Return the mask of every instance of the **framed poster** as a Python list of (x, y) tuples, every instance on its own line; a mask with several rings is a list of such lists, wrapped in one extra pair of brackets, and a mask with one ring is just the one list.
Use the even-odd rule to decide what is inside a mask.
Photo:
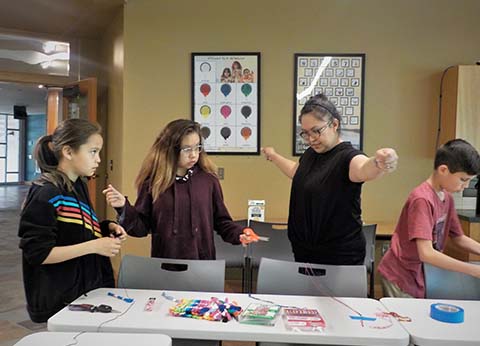
[(192, 119), (201, 124), (201, 128), (205, 150), (210, 154), (256, 155), (260, 155), (260, 53), (192, 53)]
[(301, 155), (308, 147), (300, 136), (301, 127), (298, 118), (301, 110), (306, 101), (312, 96), (322, 93), (333, 103), (342, 117), (341, 134), (343, 140), (350, 141), (355, 148), (362, 149), (363, 145), (363, 119), (365, 60), (365, 54), (300, 54), (295, 54), (294, 88), (293, 131), (293, 155)]

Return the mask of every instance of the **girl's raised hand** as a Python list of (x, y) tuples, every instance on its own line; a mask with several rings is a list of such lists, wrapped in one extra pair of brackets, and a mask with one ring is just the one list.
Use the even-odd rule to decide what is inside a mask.
[(110, 184), (109, 184), (107, 188), (102, 191), (106, 198), (107, 203), (114, 208), (123, 208), (126, 202), (126, 199), (124, 195), (117, 190)]

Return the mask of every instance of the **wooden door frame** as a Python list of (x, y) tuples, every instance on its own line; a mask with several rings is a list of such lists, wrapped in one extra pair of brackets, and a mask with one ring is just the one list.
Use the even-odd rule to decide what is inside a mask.
[[(47, 87), (59, 87), (58, 93), (48, 93), (47, 100), (47, 133), (51, 134), (61, 121), (59, 109), (60, 105), (60, 89), (65, 87), (78, 85), (81, 92), (86, 94), (88, 98), (88, 119), (93, 122), (97, 122), (97, 93), (98, 83), (97, 78), (93, 77), (77, 81), (74, 78), (57, 76), (32, 74), (15, 72), (0, 71), (0, 82), (32, 84), (38, 85), (42, 84)], [(96, 186), (95, 179), (89, 179), (89, 193), (93, 208), (95, 209), (96, 201)]]

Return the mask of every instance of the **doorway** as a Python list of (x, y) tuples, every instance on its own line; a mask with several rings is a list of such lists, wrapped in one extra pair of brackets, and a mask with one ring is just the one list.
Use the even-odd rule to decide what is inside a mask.
[(46, 102), (47, 90), (36, 84), (5, 82), (0, 82), (0, 184), (20, 184), (33, 180), (38, 176), (39, 172), (34, 160), (33, 155), (34, 146), (38, 138), (46, 134)]

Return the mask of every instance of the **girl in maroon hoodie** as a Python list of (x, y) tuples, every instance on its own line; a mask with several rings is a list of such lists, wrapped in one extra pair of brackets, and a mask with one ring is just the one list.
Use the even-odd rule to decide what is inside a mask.
[(254, 240), (242, 232), (244, 228), (233, 222), (224, 203), (221, 187), (216, 174), (216, 168), (202, 148), (202, 138), (199, 124), (190, 120), (181, 119), (170, 122), (161, 132), (150, 149), (143, 163), (135, 183), (138, 191), (135, 205), (131, 205), (128, 199), (111, 185), (103, 191), (109, 204), (118, 211), (120, 223), (131, 236), (142, 237), (152, 234), (151, 257), (209, 260), (215, 259), (213, 229), (219, 234), (224, 241), (234, 244), (246, 244)]

